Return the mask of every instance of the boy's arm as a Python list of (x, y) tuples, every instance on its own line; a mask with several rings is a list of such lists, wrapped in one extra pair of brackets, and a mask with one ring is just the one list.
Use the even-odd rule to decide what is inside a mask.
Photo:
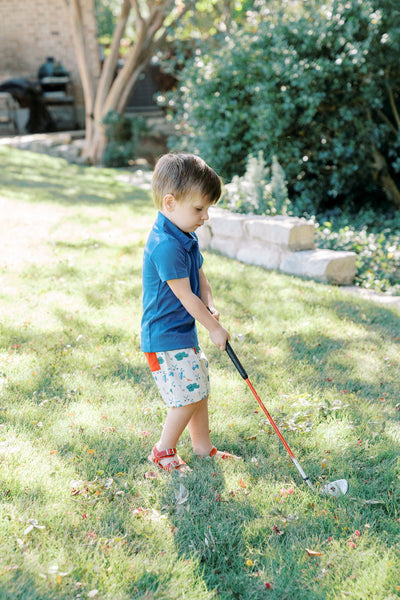
[(200, 281), (200, 298), (202, 301), (208, 308), (212, 315), (215, 319), (219, 320), (219, 313), (214, 306), (214, 302), (211, 287), (209, 282), (202, 268), (199, 269)]
[[(230, 337), (228, 332), (208, 310), (204, 301), (194, 294), (191, 289), (189, 277), (185, 278), (169, 280), (167, 282), (172, 291), (195, 320), (201, 323), (209, 332), (212, 342), (216, 344), (221, 350), (225, 350), (226, 344)], [(204, 291), (205, 295), (204, 298), (210, 299), (208, 292)]]

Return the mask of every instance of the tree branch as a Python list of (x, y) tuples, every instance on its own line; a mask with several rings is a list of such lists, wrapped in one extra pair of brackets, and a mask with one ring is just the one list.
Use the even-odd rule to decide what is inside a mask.
[(150, 37), (153, 39), (158, 30), (161, 28), (165, 20), (165, 11), (162, 9), (157, 9), (149, 20), (148, 25), (148, 29)]
[(179, 12), (178, 9), (174, 18), (168, 25), (163, 27), (160, 35), (157, 39), (157, 43), (164, 41), (168, 33), (168, 29), (174, 27), (183, 17), (189, 10), (193, 8), (194, 3), (188, 0), (181, 4)]
[(395, 126), (390, 120), (384, 113), (380, 108), (379, 110), (378, 108), (377, 113), (380, 117), (390, 128), (394, 133), (396, 136), (398, 132), (398, 130)]
[(120, 104), (119, 99), (128, 83), (133, 72), (140, 64), (146, 38), (146, 31), (144, 26), (138, 29), (136, 41), (128, 53), (124, 65), (113, 82), (102, 110), (102, 116), (104, 116), (111, 110), (116, 110), (116, 107)]
[(126, 107), (129, 97), (131, 91), (138, 80), (140, 75), (145, 68), (142, 65), (135, 69), (130, 78), (127, 84), (121, 94), (119, 100), (116, 110), (120, 113), (123, 113)]
[(396, 183), (389, 173), (388, 167), (386, 159), (380, 151), (375, 147), (373, 147), (372, 152), (374, 160), (372, 166), (377, 173), (378, 181), (387, 197), (396, 207), (398, 209), (400, 209), (400, 191)]
[(400, 128), (400, 120), (399, 113), (398, 113), (394, 98), (392, 87), (387, 83), (387, 87), (388, 91), (390, 105), (392, 110), (397, 127), (398, 128)]
[(97, 119), (102, 111), (102, 107), (110, 90), (114, 78), (119, 56), (120, 43), (125, 31), (127, 22), (131, 8), (130, 0), (123, 0), (123, 2), (120, 15), (114, 31), (110, 51), (104, 63), (97, 91), (94, 112)]
[(134, 6), (138, 20), (137, 37), (134, 45), (128, 54), (124, 65), (117, 77), (113, 83), (102, 112), (105, 114), (110, 110), (115, 108), (120, 112), (124, 112), (130, 92), (137, 81), (140, 74), (146, 67), (151, 57), (151, 53), (153, 49), (155, 36), (158, 30), (161, 29), (165, 20), (168, 7), (168, 3), (156, 3), (151, 6), (150, 15), (146, 20), (141, 15), (137, 0), (131, 0), (132, 5)]
[(94, 86), (93, 75), (89, 68), (90, 62), (86, 39), (80, 0), (65, 0), (66, 5), (71, 19), (73, 40), (75, 48), (77, 62), (82, 84), (87, 115), (91, 115), (93, 110), (95, 93)]
[(139, 4), (137, 0), (130, 0), (131, 2), (132, 7), (133, 7), (135, 12), (136, 18), (140, 27), (143, 27), (144, 23), (144, 19), (140, 11), (140, 9)]

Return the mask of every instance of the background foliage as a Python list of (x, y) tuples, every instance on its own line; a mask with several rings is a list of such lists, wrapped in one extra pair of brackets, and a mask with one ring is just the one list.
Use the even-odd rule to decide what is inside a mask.
[(400, 295), (400, 228), (399, 217), (389, 220), (381, 219), (374, 211), (366, 211), (359, 214), (356, 224), (349, 215), (344, 214), (340, 216), (336, 215), (330, 220), (321, 219), (319, 225), (316, 229), (315, 240), (317, 245), (322, 248), (329, 248), (335, 250), (346, 250), (353, 251), (357, 254), (356, 263), (357, 270), (355, 280), (355, 284), (362, 287), (369, 288), (382, 292), (388, 292), (393, 295)]
[(400, 87), (399, 51), (400, 47), (400, 10), (395, 0), (354, 0), (347, 2), (331, 1), (255, 3), (245, 22), (238, 26), (232, 23), (230, 31), (220, 35), (212, 49), (199, 41), (191, 59), (186, 61), (180, 76), (181, 83), (174, 94), (164, 98), (164, 103), (171, 108), (178, 135), (170, 141), (172, 146), (199, 153), (226, 179), (243, 174), (248, 154), (262, 150), (268, 162), (275, 154), (286, 173), (291, 198), (298, 210), (313, 213), (324, 208), (341, 205), (355, 207), (389, 200), (390, 205), (399, 206), (400, 156), (399, 118), (396, 102)]
[(122, 115), (115, 111), (110, 111), (106, 116), (103, 122), (106, 126), (106, 131), (108, 142), (103, 155), (103, 162), (105, 166), (113, 167), (126, 166), (132, 163), (137, 156), (141, 140), (150, 130), (144, 117), (137, 115)]

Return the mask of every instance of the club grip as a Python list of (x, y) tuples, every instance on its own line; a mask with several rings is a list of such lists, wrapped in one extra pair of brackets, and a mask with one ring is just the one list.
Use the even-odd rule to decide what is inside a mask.
[(246, 371), (242, 365), (239, 359), (232, 348), (229, 342), (226, 342), (226, 351), (228, 354), (234, 365), (243, 379), (247, 380), (248, 376)]
[[(228, 354), (234, 365), (243, 379), (247, 380), (248, 376), (246, 372), (239, 359), (232, 348), (228, 341), (226, 343), (226, 351)], [(211, 309), (207, 306), (208, 311), (211, 313)]]

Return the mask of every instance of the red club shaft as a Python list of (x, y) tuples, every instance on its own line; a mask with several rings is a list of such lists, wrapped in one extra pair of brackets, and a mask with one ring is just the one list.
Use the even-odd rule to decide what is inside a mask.
[(263, 411), (268, 419), (271, 425), (275, 431), (288, 453), (292, 459), (294, 459), (294, 455), (282, 434), (259, 396), (251, 382), (247, 377), (245, 380), (250, 389), (257, 401)]

